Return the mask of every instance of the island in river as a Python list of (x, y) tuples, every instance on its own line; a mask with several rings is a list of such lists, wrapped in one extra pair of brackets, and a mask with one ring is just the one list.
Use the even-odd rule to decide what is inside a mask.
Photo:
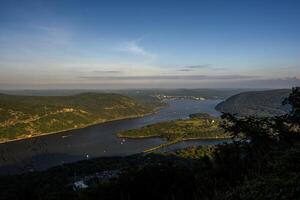
[[(167, 142), (167, 140), (163, 138), (127, 139), (118, 138), (117, 134), (123, 131), (140, 128), (147, 125), (161, 122), (188, 118), (191, 113), (198, 112), (208, 113), (213, 116), (219, 116), (219, 113), (214, 108), (221, 100), (212, 100), (196, 101), (188, 100), (166, 100), (165, 103), (169, 105), (162, 108), (153, 114), (138, 118), (112, 121), (95, 125), (80, 129), (76, 129), (58, 134), (45, 135), (40, 137), (28, 138), (28, 139), (5, 143), (0, 145), (0, 175), (20, 173), (30, 171), (44, 170), (50, 167), (72, 162), (100, 157), (117, 156), (125, 156), (139, 153), (151, 148)], [(193, 140), (183, 141), (167, 147), (157, 150), (161, 152), (185, 148), (190, 146), (209, 145), (214, 145), (230, 141), (230, 139), (220, 140), (212, 139), (214, 140)]]
[(123, 131), (118, 133), (118, 137), (123, 138), (137, 139), (142, 138), (160, 137), (166, 139), (168, 143), (161, 144), (158, 146), (145, 150), (145, 152), (153, 151), (163, 147), (187, 140), (216, 139), (226, 139), (231, 137), (229, 133), (224, 131), (224, 130), (220, 125), (220, 119), (209, 115), (205, 113), (196, 113), (190, 115), (188, 119), (180, 119), (163, 122), (148, 125), (140, 128)]
[(81, 94), (66, 96), (36, 96), (10, 95), (0, 94), (0, 143), (44, 135), (60, 132), (68, 130), (77, 129), (92, 125), (109, 121), (141, 117), (154, 112), (155, 108), (143, 105), (142, 103), (136, 101), (129, 97), (118, 94), (96, 93), (83, 93)]
[(158, 109), (166, 105), (164, 101), (170, 98), (181, 99), (192, 99), (197, 100), (225, 98), (240, 91), (238, 90), (215, 90), (199, 89), (195, 90), (181, 89), (174, 90), (133, 90), (111, 91), (100, 91), (94, 90), (90, 91), (80, 90), (70, 90), (66, 91), (62, 90), (44, 91), (1, 91), (0, 98), (0, 143), (46, 135), (70, 130), (83, 128), (92, 125), (115, 120), (126, 119), (141, 117), (154, 112)]

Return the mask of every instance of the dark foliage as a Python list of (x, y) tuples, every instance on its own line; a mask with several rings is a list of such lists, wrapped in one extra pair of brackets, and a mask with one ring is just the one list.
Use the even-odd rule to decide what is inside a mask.
[(282, 101), (287, 98), (291, 90), (284, 89), (280, 90), (257, 91), (249, 92), (244, 92), (230, 97), (216, 106), (216, 109), (221, 112), (233, 114), (237, 114), (239, 116), (246, 117), (244, 116), (266, 117), (279, 116), (288, 113), (290, 109), (290, 105), (282, 105)]

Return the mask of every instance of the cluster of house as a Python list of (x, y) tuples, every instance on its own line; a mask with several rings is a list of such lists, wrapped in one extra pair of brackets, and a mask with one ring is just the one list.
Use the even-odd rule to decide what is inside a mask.
[(73, 183), (73, 190), (75, 191), (87, 188), (100, 183), (105, 183), (117, 178), (120, 176), (121, 172), (120, 170), (105, 170), (107, 171), (98, 172), (92, 175), (86, 176), (79, 180), (77, 180), (74, 182)]
[(206, 99), (202, 97), (192, 96), (174, 96), (159, 94), (160, 95), (155, 95), (156, 98), (157, 96), (157, 98), (162, 100), (165, 99), (185, 99), (200, 100), (204, 100)]

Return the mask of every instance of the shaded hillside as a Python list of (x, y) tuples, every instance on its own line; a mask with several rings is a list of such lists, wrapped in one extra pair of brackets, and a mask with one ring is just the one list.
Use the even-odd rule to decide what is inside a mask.
[(227, 113), (236, 114), (240, 116), (260, 116), (258, 117), (268, 116), (283, 115), (289, 110), (289, 106), (282, 106), (282, 102), (289, 94), (292, 90), (284, 89), (279, 90), (258, 91), (250, 92), (246, 92), (235, 95), (230, 97), (216, 106), (216, 110)]
[(57, 132), (65, 130), (78, 128), (97, 123), (113, 120), (141, 116), (152, 111), (151, 108), (148, 108), (125, 96), (117, 94), (85, 93), (71, 96), (30, 96), (0, 95), (0, 141), (3, 141), (20, 138), (30, 137), (41, 134)]

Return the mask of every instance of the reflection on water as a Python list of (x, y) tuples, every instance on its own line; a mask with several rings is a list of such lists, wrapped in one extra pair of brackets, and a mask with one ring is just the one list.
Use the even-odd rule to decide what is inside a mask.
[[(0, 145), (0, 173), (8, 173), (7, 169), (12, 172), (26, 170), (40, 170), (65, 163), (102, 156), (123, 156), (141, 152), (146, 149), (163, 143), (166, 141), (160, 138), (138, 139), (121, 139), (116, 137), (116, 134), (121, 131), (140, 127), (157, 122), (172, 120), (182, 118), (187, 118), (189, 114), (199, 112), (205, 112), (215, 116), (220, 114), (213, 108), (221, 101), (217, 100), (194, 101), (196, 100), (169, 100), (169, 106), (162, 109), (157, 113), (142, 118), (116, 121), (97, 125), (78, 130), (74, 130), (62, 133), (24, 140), (9, 143)], [(179, 143), (167, 148), (180, 148), (192, 145), (205, 145), (218, 143), (222, 141), (210, 141), (205, 140), (201, 141), (188, 141)]]

